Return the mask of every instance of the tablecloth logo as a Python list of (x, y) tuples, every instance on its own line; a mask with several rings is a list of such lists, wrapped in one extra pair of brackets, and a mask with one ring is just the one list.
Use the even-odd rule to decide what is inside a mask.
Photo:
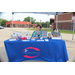
[[(22, 52), (26, 53), (25, 54), (24, 57), (27, 58), (34, 58), (39, 56), (40, 54), (40, 49), (33, 47), (29, 47), (25, 48)], [(37, 55), (33, 56), (31, 55), (30, 57), (30, 54), (39, 54)], [(30, 53), (29, 51), (30, 49)], [(35, 51), (34, 52), (34, 50), (35, 50)]]

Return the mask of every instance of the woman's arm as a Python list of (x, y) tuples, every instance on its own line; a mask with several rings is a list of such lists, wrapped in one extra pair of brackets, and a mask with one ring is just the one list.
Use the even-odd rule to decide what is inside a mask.
[(35, 30), (32, 34), (31, 38), (33, 39), (37, 39), (39, 37), (36, 36), (37, 34)]
[(34, 31), (31, 36), (31, 38), (34, 37), (35, 31)]
[(37, 39), (39, 37), (32, 37), (32, 39)]

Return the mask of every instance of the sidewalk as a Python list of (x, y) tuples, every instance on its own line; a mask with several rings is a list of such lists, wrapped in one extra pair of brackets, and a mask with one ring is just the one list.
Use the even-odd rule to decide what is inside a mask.
[(64, 40), (71, 41), (75, 41), (75, 34), (74, 36), (74, 40), (72, 40), (72, 38), (73, 34), (67, 34), (61, 33), (62, 39)]

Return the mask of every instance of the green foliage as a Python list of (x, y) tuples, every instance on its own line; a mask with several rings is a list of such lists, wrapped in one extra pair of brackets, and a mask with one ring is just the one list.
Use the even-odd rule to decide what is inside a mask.
[(17, 21), (21, 21), (19, 20), (14, 20)]
[(42, 22), (42, 27), (47, 27), (47, 23), (49, 28), (50, 22), (46, 21), (47, 22)]
[[(46, 22), (48, 21), (44, 22), (42, 22), (42, 27), (47, 27), (47, 23), (48, 23), (48, 28), (50, 24), (50, 22)], [(40, 22), (35, 22), (35, 24), (39, 24), (40, 26)]]
[(0, 21), (0, 26), (1, 24), (1, 23), (4, 19), (1, 18)]
[(8, 22), (8, 21), (4, 19), (0, 19), (0, 25), (2, 26), (7, 25), (4, 23)]
[(30, 22), (30, 17), (29, 16), (23, 19), (25, 20), (22, 21), (26, 21)]
[(31, 18), (32, 25), (33, 24), (34, 24), (36, 20), (36, 19), (33, 18), (33, 17), (29, 17), (29, 16), (23, 19), (25, 20), (22, 21), (26, 21), (30, 22), (30, 18)]
[(35, 22), (35, 24), (39, 24), (40, 26), (40, 22)]

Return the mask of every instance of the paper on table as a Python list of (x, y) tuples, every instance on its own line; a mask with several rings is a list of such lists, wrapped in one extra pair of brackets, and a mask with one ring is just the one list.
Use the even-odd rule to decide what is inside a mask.
[(21, 40), (24, 41), (30, 41), (28, 40)]
[(9, 41), (18, 41), (15, 39), (9, 39)]
[(60, 37), (52, 37), (52, 39), (61, 39), (61, 35)]
[(36, 40), (39, 41), (45, 41), (43, 40)]
[(33, 41), (35, 41), (35, 39), (30, 39)]
[(47, 39), (45, 39), (45, 41), (50, 41)]

